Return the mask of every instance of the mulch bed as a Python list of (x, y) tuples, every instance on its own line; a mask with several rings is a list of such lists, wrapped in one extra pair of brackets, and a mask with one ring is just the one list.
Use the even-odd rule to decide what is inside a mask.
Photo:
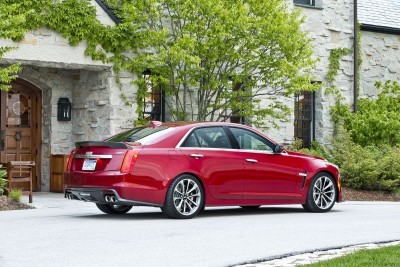
[(400, 201), (400, 195), (398, 194), (384, 192), (376, 191), (361, 191), (348, 188), (343, 188), (343, 197), (345, 201)]
[(0, 211), (11, 210), (19, 210), (28, 209), (32, 209), (35, 208), (31, 206), (24, 203), (18, 202), (16, 202), (5, 196), (0, 196)]

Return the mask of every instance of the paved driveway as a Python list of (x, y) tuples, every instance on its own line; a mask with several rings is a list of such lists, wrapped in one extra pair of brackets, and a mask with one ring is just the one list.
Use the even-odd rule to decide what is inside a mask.
[(38, 193), (34, 196), (34, 203), (40, 208), (33, 210), (0, 212), (0, 266), (114, 266), (119, 265), (132, 266), (225, 266), (295, 252), (353, 244), (389, 240), (400, 239), (400, 204), (380, 202), (348, 202), (337, 204), (331, 212), (324, 214), (305, 213), (300, 205), (288, 206), (267, 206), (255, 211), (247, 211), (240, 208), (220, 208), (206, 209), (202, 215), (190, 220), (173, 220), (165, 218), (160, 210), (155, 208), (134, 207), (128, 214), (115, 216), (106, 215), (97, 210), (95, 204), (63, 199), (62, 194)]

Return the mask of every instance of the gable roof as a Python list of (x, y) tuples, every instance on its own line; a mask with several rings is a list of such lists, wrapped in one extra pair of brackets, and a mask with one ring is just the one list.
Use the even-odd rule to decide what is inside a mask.
[(365, 30), (388, 33), (400, 34), (400, 0), (358, 0), (358, 19), (361, 24), (361, 29)]
[(107, 5), (105, 0), (95, 0), (100, 7), (104, 10), (113, 21), (117, 24), (121, 22), (121, 20), (114, 12), (112, 8), (111, 8)]

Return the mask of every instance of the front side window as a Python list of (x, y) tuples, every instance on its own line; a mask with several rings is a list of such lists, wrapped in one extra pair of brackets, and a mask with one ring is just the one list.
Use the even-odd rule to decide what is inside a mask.
[(194, 130), (188, 137), (182, 145), (182, 147), (190, 147), (211, 148), (220, 148), (231, 149), (232, 146), (228, 137), (223, 128), (224, 127), (207, 127), (203, 128), (199, 128)]
[(235, 138), (239, 145), (239, 148), (245, 150), (254, 150), (268, 152), (273, 152), (273, 144), (269, 141), (255, 133), (251, 131), (245, 129), (233, 127), (230, 128), (230, 129)]
[(303, 143), (303, 147), (310, 147), (311, 143), (314, 138), (314, 128), (315, 128), (314, 124), (315, 102), (315, 92), (304, 91), (306, 92), (301, 92), (295, 95), (295, 103), (294, 108), (295, 115), (294, 128), (294, 138), (301, 139)]

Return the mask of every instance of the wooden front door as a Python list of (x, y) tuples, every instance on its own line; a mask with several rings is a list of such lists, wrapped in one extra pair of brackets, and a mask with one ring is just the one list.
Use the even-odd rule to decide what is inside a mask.
[(8, 91), (1, 91), (1, 122), (0, 120), (1, 140), (0, 148), (1, 156), (0, 161), (4, 163), (11, 161), (35, 161), (36, 167), (33, 171), (33, 190), (40, 190), (39, 174), (40, 166), (40, 131), (39, 131), (41, 108), (40, 102), (41, 98), (40, 90), (23, 80), (19, 79), (12, 83), (12, 88)]

